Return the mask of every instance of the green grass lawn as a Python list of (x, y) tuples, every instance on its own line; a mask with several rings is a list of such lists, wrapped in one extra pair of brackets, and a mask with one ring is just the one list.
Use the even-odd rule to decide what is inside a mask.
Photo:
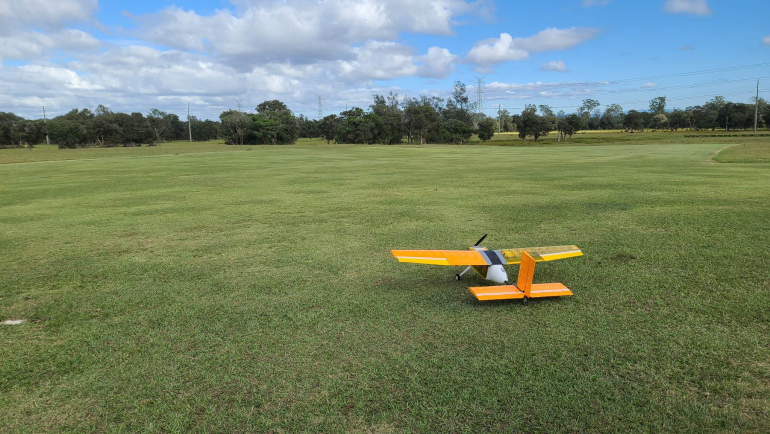
[[(0, 432), (320, 432), (478, 432), (482, 431), (601, 432), (769, 432), (770, 420), (770, 164), (707, 164), (731, 139), (701, 139), (683, 144), (544, 147), (468, 146), (298, 146), (237, 148), (214, 144), (190, 153), (164, 151), (178, 145), (122, 150), (77, 150), (67, 155), (87, 158), (38, 164), (0, 164), (0, 319), (28, 319), (21, 325), (0, 325)], [(466, 249), (486, 232), (488, 248), (577, 244), (586, 256), (538, 265), (535, 282), (564, 282), (575, 297), (530, 302), (476, 302), (466, 288), (483, 284), (476, 276), (457, 283), (452, 276), (460, 269), (396, 263), (388, 248)], [(0, 162), (19, 162), (20, 154), (45, 150), (0, 150)]]
[(728, 163), (753, 163), (762, 162), (766, 163), (770, 162), (770, 138), (764, 142), (756, 141), (729, 147), (719, 152), (714, 159), (719, 162)]

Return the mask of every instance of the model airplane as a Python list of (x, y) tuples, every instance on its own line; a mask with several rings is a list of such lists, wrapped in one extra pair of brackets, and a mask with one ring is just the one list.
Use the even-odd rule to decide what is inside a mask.
[[(470, 292), (479, 300), (493, 300), (522, 299), (525, 306), (530, 298), (569, 296), (574, 294), (562, 283), (533, 284), (535, 263), (581, 256), (583, 252), (576, 246), (541, 247), (497, 250), (489, 250), (478, 245), (488, 236), (484, 235), (469, 251), (455, 250), (390, 250), (394, 257), (400, 262), (427, 264), (449, 266), (468, 266), (461, 273), (454, 275), (459, 282), (465, 273), (472, 269), (485, 279), (504, 286), (470, 287)], [(521, 264), (516, 285), (510, 285), (504, 265)]]

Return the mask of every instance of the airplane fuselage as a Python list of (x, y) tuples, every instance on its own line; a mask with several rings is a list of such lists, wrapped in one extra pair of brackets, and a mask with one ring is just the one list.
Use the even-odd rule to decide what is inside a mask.
[(508, 284), (508, 275), (504, 268), (507, 263), (503, 255), (499, 251), (489, 250), (484, 247), (471, 247), (471, 250), (477, 251), (481, 253), (488, 265), (480, 265), (472, 267), (482, 278), (500, 284)]

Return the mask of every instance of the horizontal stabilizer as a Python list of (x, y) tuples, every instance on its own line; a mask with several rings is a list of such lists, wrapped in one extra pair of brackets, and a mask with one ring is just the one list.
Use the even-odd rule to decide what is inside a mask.
[(520, 299), (524, 298), (525, 294), (513, 285), (509, 285), (505, 286), (470, 287), (469, 290), (478, 300), (483, 301), (497, 300)]
[(547, 283), (545, 284), (532, 284), (532, 285), (529, 297), (534, 298), (548, 297), (567, 296), (572, 296), (573, 294), (567, 287), (560, 283)]

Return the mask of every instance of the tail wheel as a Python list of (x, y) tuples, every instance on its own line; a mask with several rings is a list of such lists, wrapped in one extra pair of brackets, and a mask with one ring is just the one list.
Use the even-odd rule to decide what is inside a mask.
[(462, 277), (460, 274), (456, 274), (455, 277), (456, 280), (459, 281), (463, 278)]

